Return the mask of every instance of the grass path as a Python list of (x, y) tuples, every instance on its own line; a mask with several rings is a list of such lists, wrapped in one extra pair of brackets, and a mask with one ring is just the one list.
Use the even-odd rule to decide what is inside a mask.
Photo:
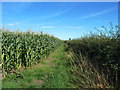
[(70, 79), (71, 77), (67, 71), (69, 68), (65, 65), (67, 60), (68, 59), (67, 54), (64, 50), (64, 45), (61, 45), (61, 46), (48, 56), (48, 58), (44, 60), (42, 60), (40, 64), (35, 65), (32, 67), (25, 70), (20, 73), (22, 74), (15, 76), (17, 75), (13, 74), (9, 75), (9, 78), (4, 78), (2, 84), (3, 84), (3, 88), (64, 88), (73, 87), (70, 83)]

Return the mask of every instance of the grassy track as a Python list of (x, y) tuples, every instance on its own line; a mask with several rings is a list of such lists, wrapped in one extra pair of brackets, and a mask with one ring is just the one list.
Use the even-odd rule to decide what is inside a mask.
[(67, 54), (64, 50), (64, 45), (62, 45), (52, 53), (50, 54), (46, 60), (42, 60), (40, 64), (36, 65), (31, 68), (29, 68), (23, 71), (18, 75), (17, 76), (14, 74), (9, 75), (9, 78), (4, 78), (3, 81), (3, 88), (63, 88), (74, 87), (70, 84), (70, 80), (71, 76), (67, 73), (69, 72), (67, 72), (68, 68), (65, 64), (67, 60), (68, 59)]

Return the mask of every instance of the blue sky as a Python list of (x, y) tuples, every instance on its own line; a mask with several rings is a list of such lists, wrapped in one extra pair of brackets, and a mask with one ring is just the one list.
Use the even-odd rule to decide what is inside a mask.
[(44, 32), (55, 36), (63, 40), (65, 40), (71, 38), (77, 38), (84, 34), (85, 33), (86, 34), (90, 32), (88, 31), (96, 32), (98, 31), (94, 29), (94, 27), (101, 28), (102, 25), (106, 26), (107, 28), (111, 27), (109, 26), (109, 22), (112, 22), (114, 26), (118, 24), (118, 3), (116, 2), (3, 2), (2, 5), (2, 23), (4, 27), (8, 29), (13, 30), (19, 29), (21, 31), (25, 31), (29, 29), (30, 29), (35, 32), (43, 31)]

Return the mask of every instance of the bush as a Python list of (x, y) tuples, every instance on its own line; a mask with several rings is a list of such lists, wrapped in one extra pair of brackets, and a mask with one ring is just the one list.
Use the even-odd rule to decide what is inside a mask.
[(81, 52), (83, 56), (87, 56), (89, 59), (92, 65), (98, 69), (101, 74), (103, 71), (106, 76), (106, 78), (110, 78), (108, 80), (110, 83), (113, 82), (114, 86), (118, 87), (120, 83), (119, 84), (120, 80), (120, 56), (119, 58), (120, 54), (120, 27), (118, 26), (114, 26), (110, 23), (111, 28), (109, 29), (111, 30), (107, 30), (104, 26), (101, 27), (105, 30), (100, 30), (96, 28), (99, 32), (99, 34), (93, 34), (87, 35), (83, 37), (79, 38), (81, 39), (76, 39), (69, 41), (65, 42), (67, 43), (67, 48), (68, 48), (72, 51), (77, 55), (78, 55), (78, 57)]

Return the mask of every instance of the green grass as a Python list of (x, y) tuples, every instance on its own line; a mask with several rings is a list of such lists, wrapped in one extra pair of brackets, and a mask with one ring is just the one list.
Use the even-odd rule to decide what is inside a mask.
[(52, 63), (56, 63), (58, 61), (54, 60), (51, 60)]
[(2, 80), (0, 78), (0, 90), (2, 89)]
[[(66, 56), (67, 53), (64, 51), (64, 47), (62, 44), (52, 55), (51, 53), (47, 60), (43, 60), (39, 66), (39, 64), (30, 68), (27, 69), (23, 71), (18, 75), (20, 77), (16, 77), (16, 75), (15, 74), (11, 74), (7, 76), (9, 77), (4, 78), (2, 82), (3, 82), (3, 88), (62, 88), (73, 87), (70, 83), (70, 78), (71, 78), (67, 71), (68, 71), (68, 67), (65, 65), (68, 58)], [(49, 59), (49, 58), (53, 58), (51, 59)]]

